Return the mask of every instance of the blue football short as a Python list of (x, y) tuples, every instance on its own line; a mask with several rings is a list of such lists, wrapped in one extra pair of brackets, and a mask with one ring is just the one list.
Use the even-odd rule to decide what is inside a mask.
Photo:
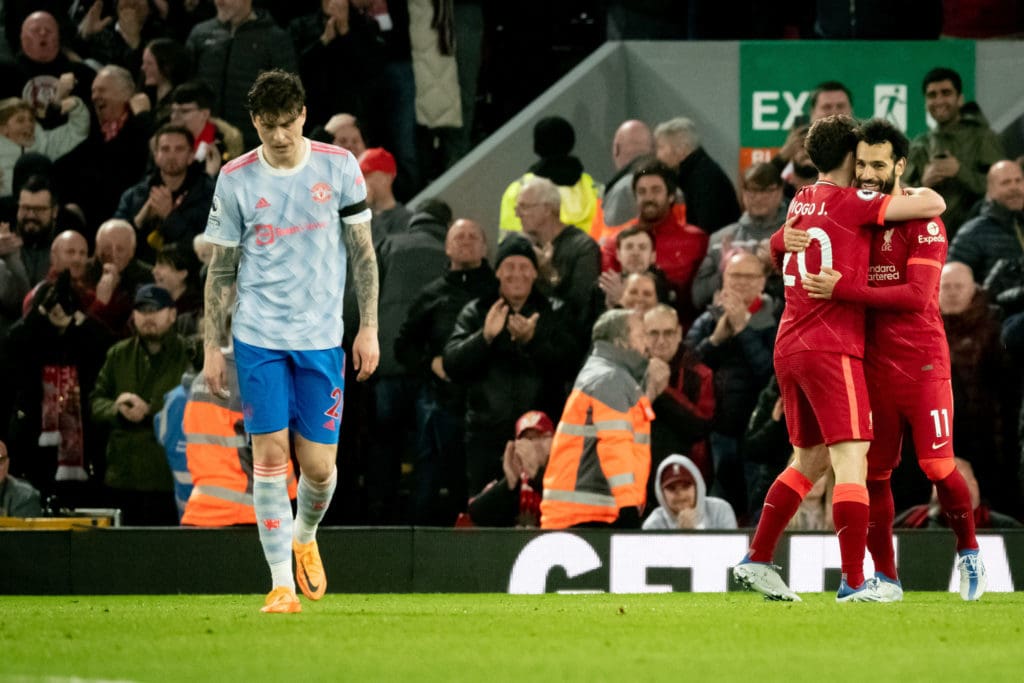
[(300, 434), (309, 441), (326, 444), (337, 444), (343, 405), (344, 377), (343, 373), (344, 351), (340, 348), (305, 351), (267, 349), (245, 344), (234, 338), (234, 347), (245, 425), (249, 434), (267, 434), (287, 428)]

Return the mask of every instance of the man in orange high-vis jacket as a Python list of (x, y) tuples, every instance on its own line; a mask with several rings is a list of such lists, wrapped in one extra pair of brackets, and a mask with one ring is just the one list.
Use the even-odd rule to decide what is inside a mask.
[[(198, 375), (192, 383), (184, 413), (183, 427), (185, 435), (187, 465), (193, 481), (193, 488), (181, 520), (182, 525), (214, 527), (256, 523), (253, 501), (253, 456), (244, 424), (233, 353), (225, 353), (227, 390), (223, 395), (211, 393), (203, 375)], [(292, 462), (288, 462), (288, 496), (293, 500), (298, 489)]]
[(557, 428), (543, 482), (544, 488), (541, 510), (541, 529), (554, 529), (585, 526), (610, 526), (639, 528), (640, 516), (645, 503), (650, 464), (650, 424), (654, 416), (643, 386), (648, 361), (645, 355), (647, 346), (642, 316), (633, 311), (618, 309), (603, 313), (592, 328), (593, 350), (577, 377)]

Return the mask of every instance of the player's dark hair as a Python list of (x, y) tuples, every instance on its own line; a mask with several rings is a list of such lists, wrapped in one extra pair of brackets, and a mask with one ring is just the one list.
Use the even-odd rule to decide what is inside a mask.
[(835, 170), (841, 166), (847, 154), (855, 152), (858, 139), (856, 133), (856, 125), (854, 119), (845, 115), (831, 115), (814, 122), (808, 132), (805, 142), (805, 148), (812, 162), (816, 166), (820, 173), (828, 173)]
[(299, 115), (305, 103), (305, 91), (299, 77), (292, 73), (279, 69), (274, 69), (260, 73), (247, 94), (246, 107), (253, 116), (276, 118), (284, 116)]
[(889, 142), (892, 147), (892, 158), (894, 162), (907, 157), (909, 150), (909, 139), (893, 123), (885, 119), (873, 118), (861, 124), (856, 130), (859, 141), (869, 145), (877, 145)]
[(648, 163), (642, 164), (634, 171), (632, 182), (632, 189), (635, 195), (637, 185), (640, 178), (647, 175), (653, 175), (660, 176), (665, 182), (668, 194), (671, 196), (675, 194), (677, 187), (677, 173), (660, 161), (654, 160)]
[(815, 107), (817, 99), (822, 93), (827, 92), (841, 91), (845, 93), (852, 107), (853, 101), (853, 97), (851, 91), (841, 82), (833, 80), (829, 80), (818, 84), (812, 92), (809, 101), (811, 111)]
[(638, 225), (633, 225), (624, 229), (615, 235), (616, 249), (621, 248), (623, 241), (639, 234), (643, 234), (647, 236), (651, 243), (653, 252), (656, 245), (655, 237), (654, 234), (649, 231), (645, 230)]
[(953, 69), (946, 67), (936, 67), (927, 72), (922, 81), (922, 93), (925, 93), (929, 84), (949, 80), (958, 94), (962, 94), (962, 80), (960, 75)]
[(160, 137), (164, 135), (173, 134), (181, 135), (187, 140), (190, 147), (194, 147), (195, 143), (195, 138), (189, 129), (183, 126), (171, 124), (167, 124), (160, 127), (153, 136), (154, 141), (159, 142)]
[(187, 81), (179, 85), (173, 89), (170, 95), (170, 101), (174, 104), (190, 104), (195, 103), (199, 109), (212, 109), (215, 101), (215, 95), (212, 89), (204, 83), (199, 81)]

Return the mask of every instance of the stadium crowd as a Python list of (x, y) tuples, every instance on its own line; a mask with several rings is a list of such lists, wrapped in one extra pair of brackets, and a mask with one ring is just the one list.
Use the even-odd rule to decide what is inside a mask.
[[(446, 167), (466, 153), (472, 137), (476, 88), (456, 48), (457, 15), (482, 4), (447, 0), (313, 0), (274, 14), (252, 0), (68, 2), (4, 2), (5, 29), (12, 55), (0, 64), (0, 469), (0, 514), (21, 509), (9, 498), (41, 492), (44, 508), (119, 508), (129, 524), (251, 524), (252, 463), (238, 402), (214, 398), (194, 376), (202, 366), (203, 281), (209, 256), (203, 235), (220, 166), (259, 143), (242, 103), (258, 73), (277, 66), (300, 74), (308, 92), (306, 136), (344, 147), (357, 156), (365, 179), (380, 276), (380, 366), (371, 382), (357, 384), (348, 366), (337, 492), (327, 523), (538, 526), (543, 510), (568, 525), (595, 523), (650, 528), (728, 528), (756, 524), (768, 487), (792, 455), (771, 359), (783, 302), (783, 280), (770, 261), (768, 239), (782, 225), (792, 193), (817, 177), (801, 146), (807, 126), (797, 125), (777, 158), (743, 169), (737, 189), (727, 171), (701, 147), (699, 129), (684, 115), (661, 122), (623, 121), (609, 142), (615, 175), (596, 180), (573, 154), (576, 133), (570, 120), (546, 116), (534, 126), (535, 164), (509, 171), (509, 188), (493, 201), (502, 241), (488, 246), (485, 228), (435, 199), (404, 205), (436, 172), (417, 140), (427, 134)], [(960, 75), (940, 67), (923, 76), (922, 88), (936, 128), (913, 141), (902, 184), (934, 187), (947, 202), (948, 261), (941, 275), (940, 304), (950, 349), (954, 397), (953, 446), (970, 485), (978, 528), (1024, 521), (1021, 390), (1024, 377), (1024, 181), (1019, 154), (990, 129), (978, 104), (963, 101)], [(620, 514), (588, 519), (559, 495), (578, 469), (587, 438), (623, 446), (622, 423), (647, 429), (649, 458), (617, 463), (601, 448), (601, 467), (639, 484), (620, 498)], [(907, 526), (943, 525), (922, 473), (903, 466), (894, 479), (894, 498)], [(608, 35), (632, 37), (668, 27), (623, 2), (607, 6)], [(831, 80), (811, 93), (808, 118), (853, 112), (849, 89)], [(828, 529), (830, 483), (826, 474), (803, 505), (792, 527)], [(704, 3), (691, 3), (686, 32), (655, 37), (720, 37)], [(819, 35), (843, 38), (841, 17), (819, 13)], [(353, 298), (346, 293), (346, 348), (359, 325)], [(782, 37), (791, 31), (776, 20), (764, 36)]]

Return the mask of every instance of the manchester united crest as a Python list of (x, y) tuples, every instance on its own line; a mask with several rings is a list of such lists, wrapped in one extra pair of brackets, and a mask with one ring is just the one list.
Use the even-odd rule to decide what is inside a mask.
[(311, 194), (313, 201), (321, 204), (329, 201), (332, 196), (332, 189), (329, 184), (321, 182), (313, 186), (311, 190)]

